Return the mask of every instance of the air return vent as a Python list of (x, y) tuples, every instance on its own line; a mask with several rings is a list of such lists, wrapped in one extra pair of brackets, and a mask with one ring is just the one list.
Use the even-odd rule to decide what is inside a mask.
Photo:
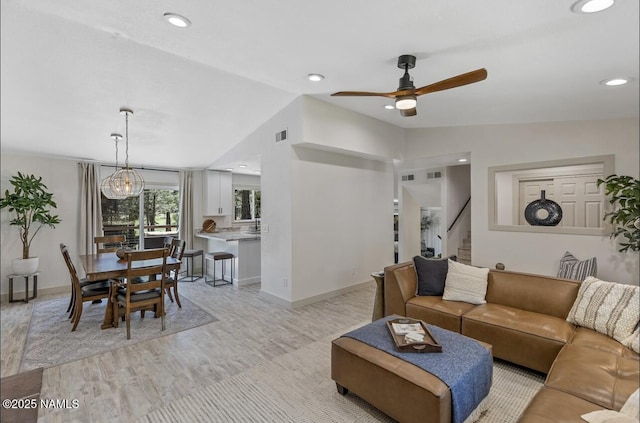
[(406, 175), (402, 175), (402, 181), (413, 181), (414, 179), (414, 174), (408, 174)]
[(432, 179), (441, 178), (441, 172), (439, 171), (435, 172), (427, 172), (427, 179)]
[(288, 131), (289, 130), (285, 129), (281, 131), (280, 131), (275, 134), (275, 140), (276, 142), (280, 142), (286, 140), (288, 135), (287, 133)]

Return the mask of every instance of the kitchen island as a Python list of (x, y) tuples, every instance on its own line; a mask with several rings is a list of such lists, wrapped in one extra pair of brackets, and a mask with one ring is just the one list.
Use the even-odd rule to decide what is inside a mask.
[[(223, 231), (219, 232), (199, 232), (194, 235), (207, 240), (207, 245), (205, 253), (220, 252), (226, 252), (234, 254), (235, 258), (235, 268), (233, 274), (233, 280), (231, 281), (231, 269), (228, 263), (224, 266), (225, 268), (224, 279), (231, 282), (236, 286), (241, 286), (260, 282), (261, 274), (260, 266), (261, 264), (261, 252), (260, 248), (261, 240), (260, 233), (249, 233), (237, 231)], [(213, 261), (208, 261), (209, 278), (213, 278)], [(222, 270), (221, 262), (218, 262), (216, 268), (216, 274), (219, 279)]]

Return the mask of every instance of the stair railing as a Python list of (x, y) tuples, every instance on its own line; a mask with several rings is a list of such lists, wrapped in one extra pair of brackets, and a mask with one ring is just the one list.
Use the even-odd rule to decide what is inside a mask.
[(447, 230), (447, 232), (451, 231), (461, 216), (463, 212), (470, 203), (471, 199), (471, 196), (469, 196), (468, 200), (467, 200), (458, 213), (452, 224), (451, 224)]

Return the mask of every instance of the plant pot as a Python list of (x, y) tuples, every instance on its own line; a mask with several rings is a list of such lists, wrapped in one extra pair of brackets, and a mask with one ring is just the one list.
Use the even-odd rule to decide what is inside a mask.
[(37, 272), (39, 261), (39, 257), (31, 257), (27, 259), (16, 258), (12, 262), (12, 266), (14, 273), (18, 275), (29, 274)]

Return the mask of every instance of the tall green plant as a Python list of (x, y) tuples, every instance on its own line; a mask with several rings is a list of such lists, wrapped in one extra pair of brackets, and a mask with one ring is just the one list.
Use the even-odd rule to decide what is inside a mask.
[[(17, 176), (13, 176), (10, 181), (14, 188), (12, 193), (6, 190), (4, 197), (0, 201), (0, 210), (8, 207), (9, 211), (15, 213), (16, 217), (9, 221), (10, 225), (18, 226), (20, 230), (20, 239), (23, 245), (23, 259), (29, 258), (29, 252), (31, 243), (41, 228), (45, 225), (53, 228), (60, 223), (59, 215), (51, 215), (51, 208), (58, 208), (53, 198), (53, 194), (47, 191), (47, 187), (42, 181), (42, 177), (37, 178), (33, 175), (24, 175), (18, 171)], [(31, 232), (31, 227), (33, 223), (39, 223), (36, 229)]]
[(614, 211), (605, 214), (604, 219), (614, 225), (614, 231), (611, 235), (611, 238), (622, 236), (624, 240), (619, 240), (620, 252), (630, 251), (640, 251), (640, 181), (630, 176), (620, 176), (613, 174), (604, 179), (599, 179), (597, 182), (598, 186), (605, 184), (605, 194), (610, 197), (609, 201), (614, 207)]

